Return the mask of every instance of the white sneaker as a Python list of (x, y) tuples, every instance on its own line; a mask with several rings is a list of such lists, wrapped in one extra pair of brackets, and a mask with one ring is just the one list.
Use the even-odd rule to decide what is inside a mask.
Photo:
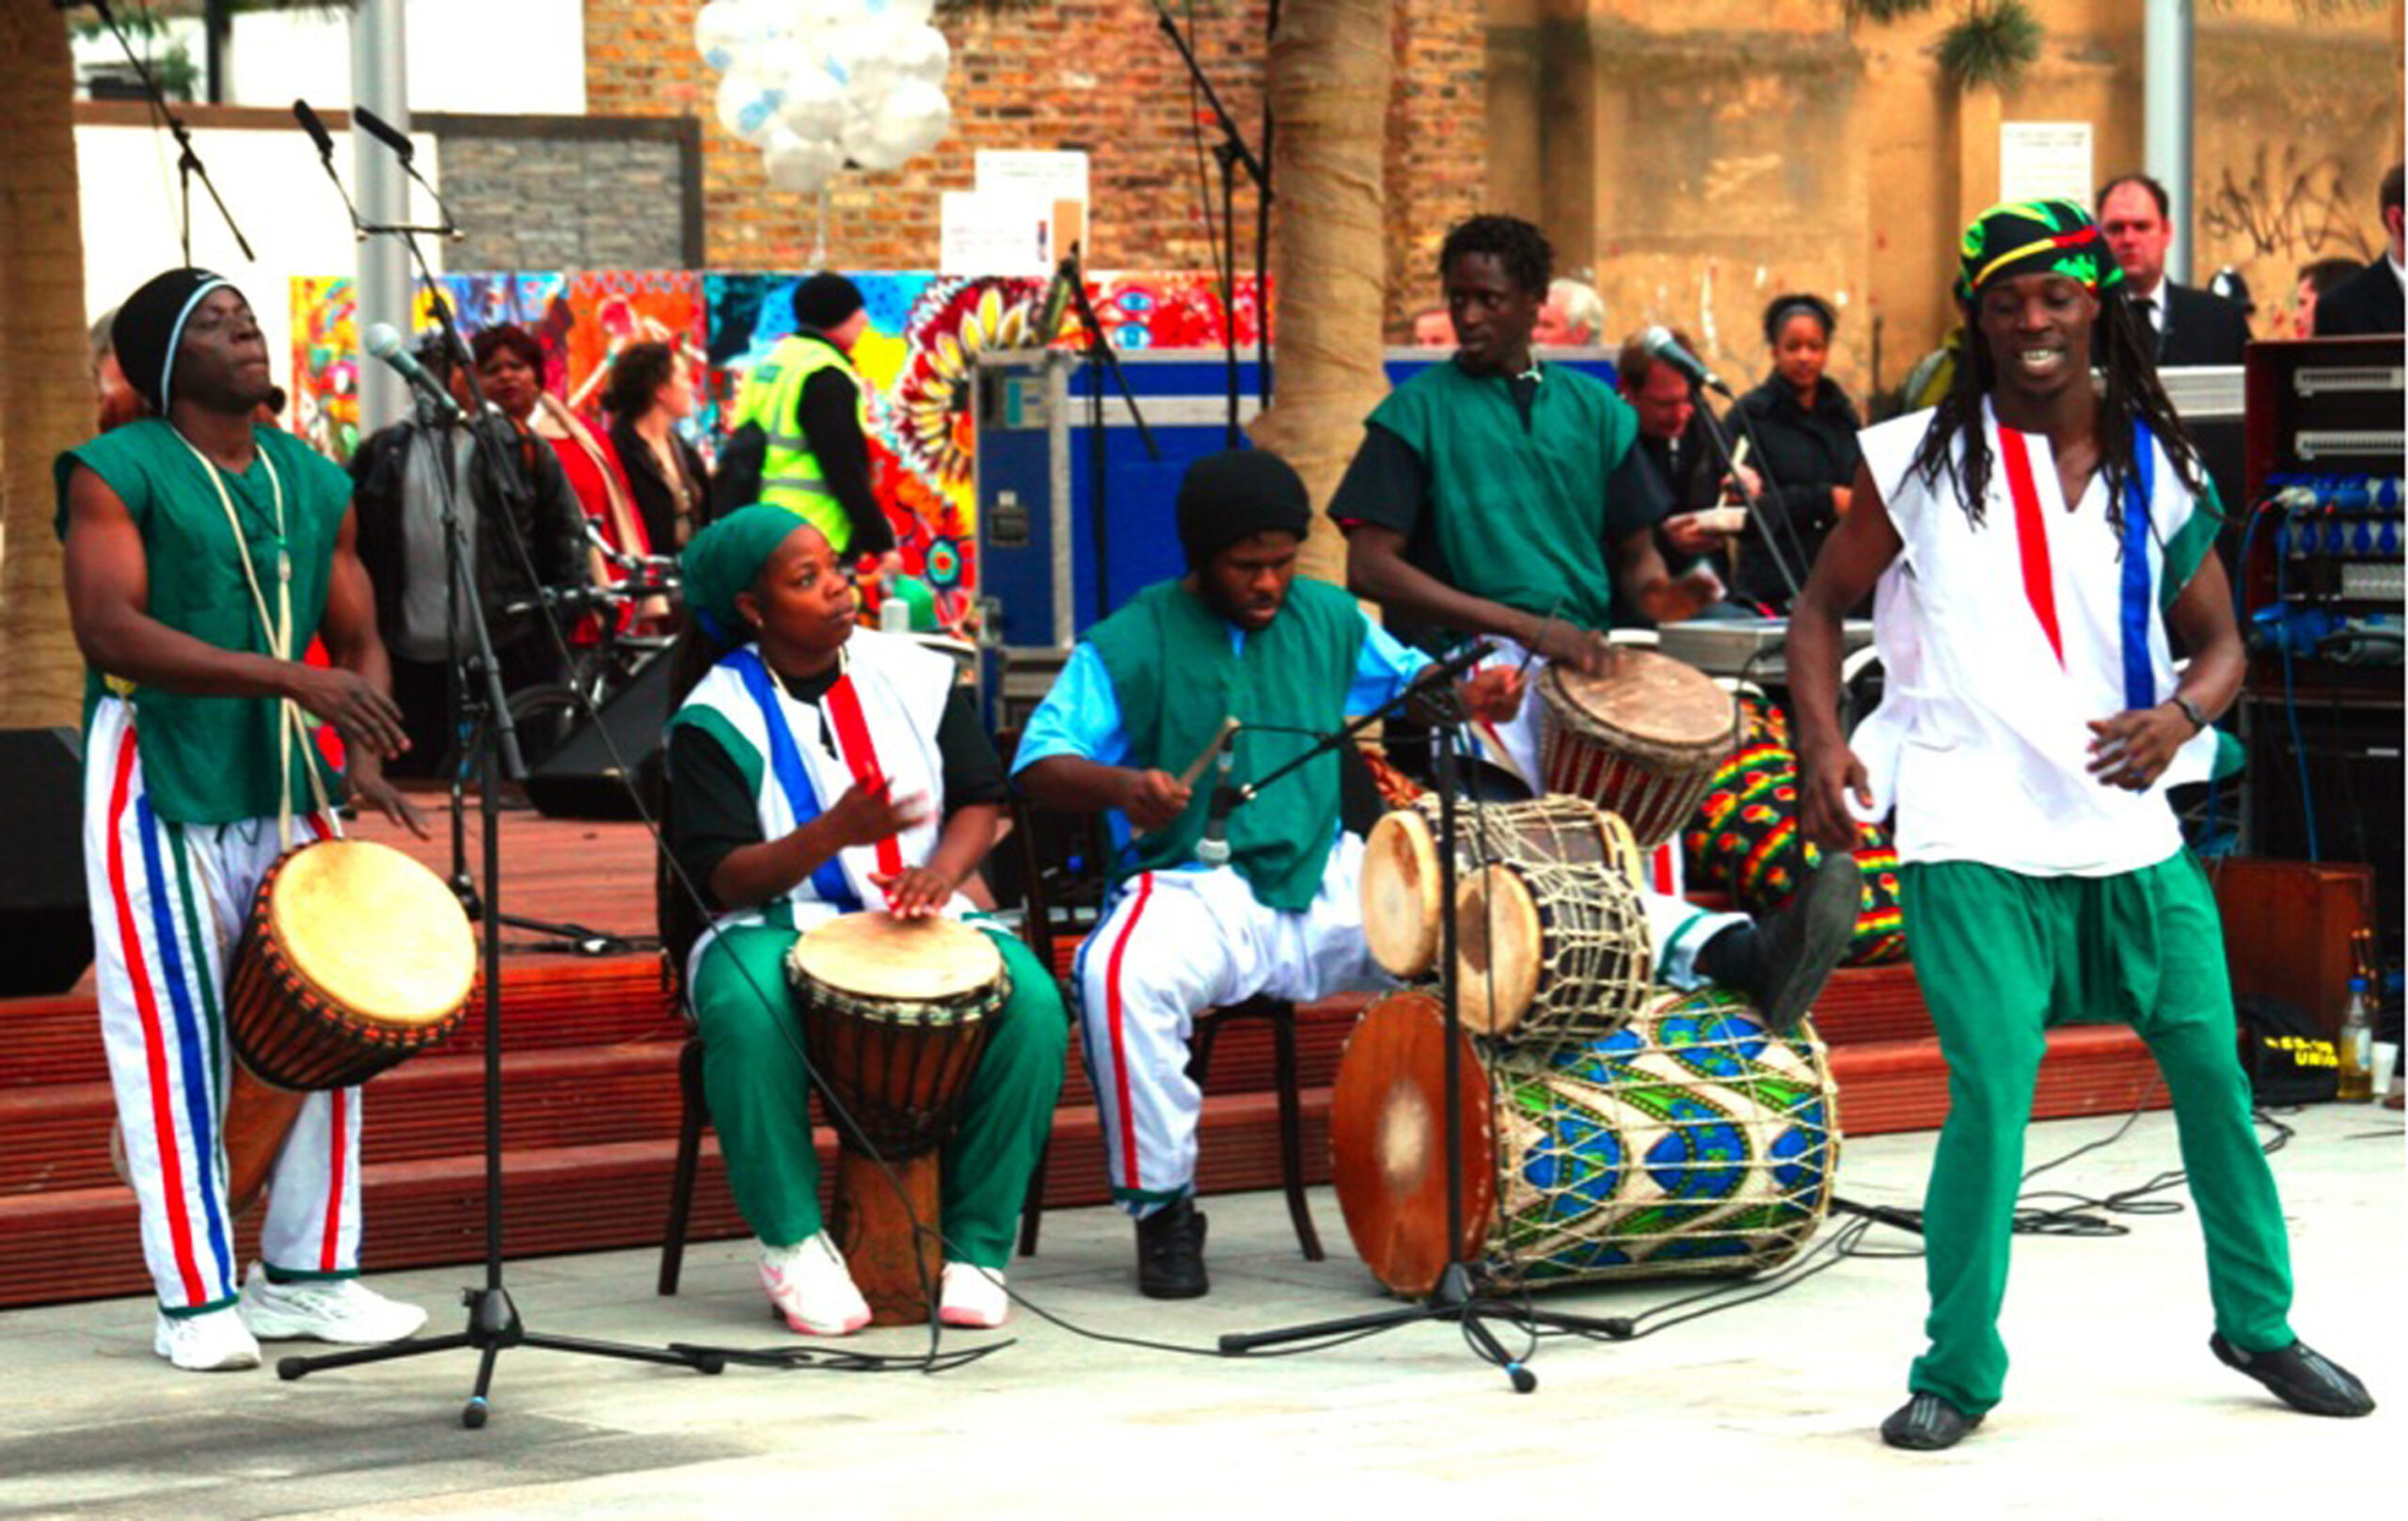
[(1005, 1288), (1004, 1275), (1000, 1271), (984, 1269), (965, 1262), (950, 1261), (943, 1264), (941, 1280), (940, 1319), (944, 1325), (989, 1330), (1002, 1326), (1009, 1315), (1010, 1302)]
[(256, 1368), (261, 1361), (261, 1350), (255, 1338), (232, 1306), (195, 1315), (174, 1316), (160, 1312), (154, 1332), (154, 1353), (182, 1370), (202, 1371), (233, 1370)]
[(355, 1279), (309, 1280), (279, 1284), (269, 1280), (261, 1264), (253, 1263), (239, 1300), (242, 1319), (254, 1336), (266, 1340), (304, 1339), (341, 1344), (373, 1344), (397, 1340), (415, 1333), (427, 1320), (423, 1308), (389, 1300)]
[(870, 1311), (832, 1239), (824, 1230), (788, 1248), (763, 1245), (759, 1274), (773, 1307), (796, 1333), (844, 1337), (869, 1323)]

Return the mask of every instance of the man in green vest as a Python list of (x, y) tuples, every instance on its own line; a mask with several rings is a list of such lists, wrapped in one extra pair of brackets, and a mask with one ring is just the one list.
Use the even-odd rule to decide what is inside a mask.
[[(1377, 709), (1420, 677), (1431, 662), (1384, 633), (1339, 587), (1295, 577), (1296, 556), (1311, 519), (1306, 487), (1287, 463), (1265, 452), (1236, 450), (1196, 462), (1180, 487), (1176, 516), (1189, 574), (1147, 589), (1090, 631), (1025, 729), (1015, 761), (1020, 786), (1046, 808), (1110, 811), (1120, 849), (1116, 900), (1080, 950), (1074, 982), (1114, 1196), (1137, 1220), (1139, 1289), (1150, 1298), (1188, 1298), (1205, 1294), (1204, 1218), (1193, 1207), (1200, 1092), (1187, 1072), (1188, 1041), (1196, 1013), (1262, 994), (1302, 1001), (1387, 983), (1365, 948), (1359, 890), (1363, 841), (1339, 830), (1338, 755), (1325, 753), (1212, 823), (1210, 788), (1178, 779), (1238, 721), (1225, 784), (1240, 787), (1295, 758), (1351, 714)], [(1458, 699), (1476, 717), (1502, 722), (1520, 709), (1520, 675), (1501, 667), (1466, 683)]]
[(839, 273), (822, 271), (800, 281), (792, 296), (796, 331), (781, 341), (743, 382), (732, 427), (758, 424), (767, 439), (758, 500), (793, 511), (820, 530), (841, 560), (885, 553), (895, 547), (894, 533), (871, 488), (867, 437), (869, 421), (866, 389), (850, 358), (852, 348), (869, 325), (863, 298), (856, 284)]

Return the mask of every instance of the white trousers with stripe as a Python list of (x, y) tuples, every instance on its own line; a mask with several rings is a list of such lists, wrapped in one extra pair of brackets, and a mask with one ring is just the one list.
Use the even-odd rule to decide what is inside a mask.
[[(95, 939), (100, 1017), (128, 1169), (139, 1202), (144, 1251), (161, 1306), (173, 1313), (215, 1307), (232, 1300), (240, 1284), (221, 1136), (233, 1060), (222, 1009), (229, 968), (257, 885), (281, 851), (277, 819), (185, 826), (160, 820), (149, 806), (131, 705), (106, 697), (96, 710), (86, 752), (83, 842)], [(356, 1271), (359, 1236), (359, 1091), (356, 1088), (310, 1094), (271, 1170), (260, 1247), (266, 1262), (283, 1272), (333, 1275)], [(324, 836), (319, 821), (295, 817), (295, 841)]]
[(1186, 1072), (1196, 1013), (1264, 994), (1306, 1003), (1341, 991), (1394, 985), (1370, 956), (1363, 935), (1359, 881), (1364, 847), (1359, 837), (1341, 835), (1326, 864), (1320, 893), (1307, 910), (1291, 912), (1265, 908), (1232, 867), (1146, 873), (1127, 882), (1111, 911), (1080, 949), (1075, 971), (1083, 1047), (1097, 1095), (1113, 1196), (1131, 1213), (1141, 1216), (1194, 1189), (1201, 1092)]

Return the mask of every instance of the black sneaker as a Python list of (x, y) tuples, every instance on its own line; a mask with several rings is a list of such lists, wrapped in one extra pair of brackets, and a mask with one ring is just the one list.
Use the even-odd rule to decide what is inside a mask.
[(1852, 942), (1861, 906), (1861, 874), (1854, 855), (1847, 852), (1828, 852), (1808, 883), (1781, 911), (1756, 924), (1752, 974), (1740, 988), (1756, 1005), (1767, 1027), (1785, 1035), (1801, 1021)]
[(1203, 1257), (1207, 1222), (1189, 1198), (1183, 1197), (1137, 1221), (1136, 1228), (1138, 1251), (1138, 1285), (1143, 1295), (1158, 1299), (1185, 1299), (1202, 1297), (1210, 1291)]
[(2339, 1418), (2363, 1417), (2374, 1409), (2377, 1404), (2359, 1379), (2297, 1339), (2283, 1349), (2255, 1354), (2245, 1354), (2218, 1334), (2211, 1336), (2210, 1347), (2219, 1360), (2258, 1381), (2289, 1405), (2305, 1413)]
[(1966, 1416), (1941, 1396), (1919, 1391), (1883, 1421), (1879, 1431), (1883, 1441), (1890, 1447), (1911, 1450), (1941, 1450), (1953, 1446), (1982, 1421), (1982, 1416)]

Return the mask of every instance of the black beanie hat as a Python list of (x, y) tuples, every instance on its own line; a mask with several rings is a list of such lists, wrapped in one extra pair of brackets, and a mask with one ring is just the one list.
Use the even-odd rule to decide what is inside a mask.
[(825, 331), (840, 325), (866, 304), (859, 289), (849, 278), (838, 273), (823, 271), (810, 276), (799, 283), (792, 297), (792, 309), (796, 324)]
[(111, 343), (123, 374), (157, 414), (166, 415), (170, 402), (173, 363), (188, 317), (207, 294), (230, 283), (214, 273), (195, 267), (167, 270), (147, 282), (122, 303), (111, 327)]
[(1177, 499), (1178, 531), (1190, 569), (1198, 569), (1229, 546), (1259, 533), (1282, 531), (1302, 539), (1309, 532), (1311, 513), (1307, 491), (1294, 469), (1276, 454), (1259, 449), (1221, 452), (1195, 461), (1185, 473)]

